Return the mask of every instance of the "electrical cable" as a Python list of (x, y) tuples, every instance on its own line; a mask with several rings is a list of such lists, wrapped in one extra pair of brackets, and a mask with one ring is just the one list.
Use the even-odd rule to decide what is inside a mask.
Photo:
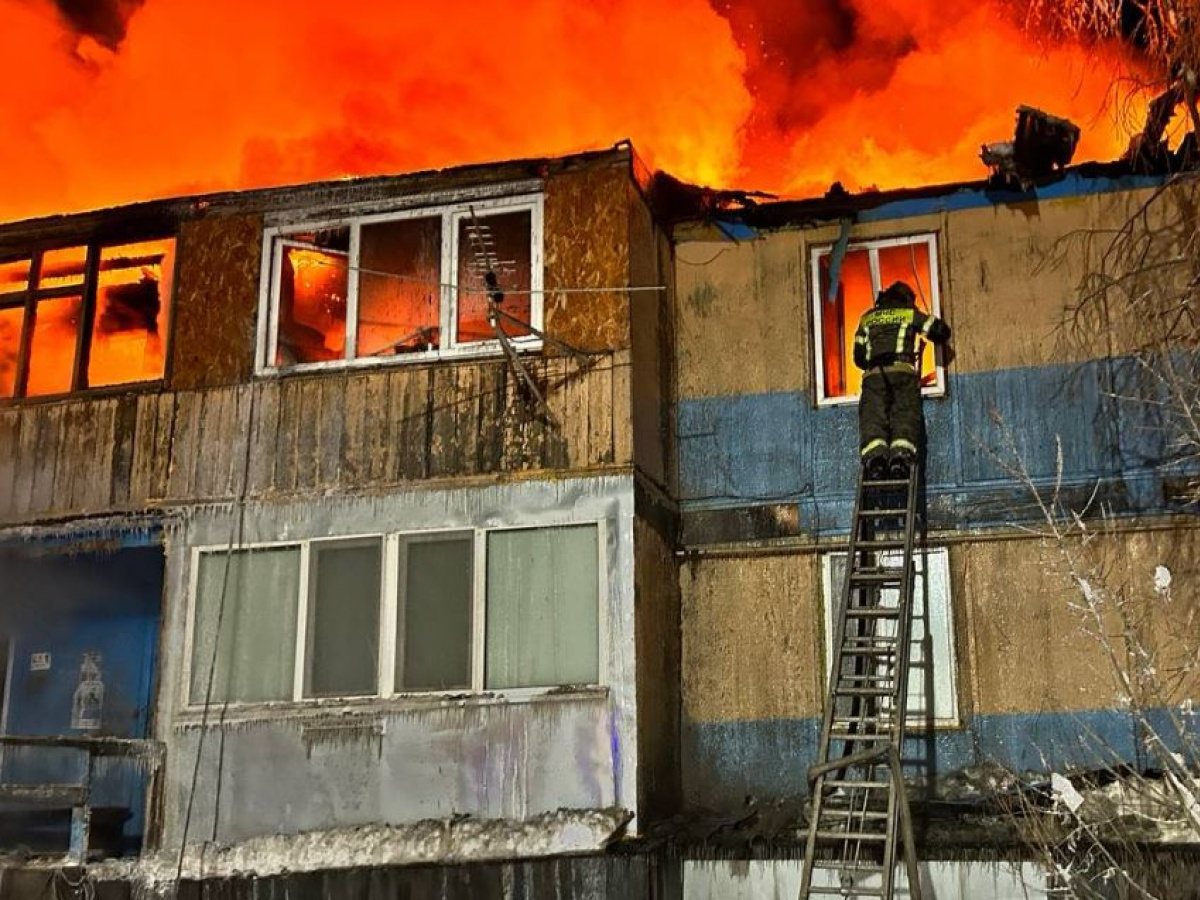
[[(226, 552), (226, 560), (219, 599), (200, 727), (181, 836), (174, 887), (177, 894), (181, 880), (200, 768), (207, 731), (217, 668), (221, 634), (226, 609), (230, 576), (234, 558), (234, 548), (244, 543), (246, 499), (248, 492), (257, 392), (252, 388), (249, 395), (241, 484), (237, 500), (238, 512), (230, 531)], [(220, 721), (228, 707), (227, 697)], [(216, 819), (214, 814), (214, 834), (215, 838)], [(220, 786), (218, 774), (217, 793)], [(242, 573), (239, 565), (239, 578)], [(222, 760), (218, 763), (220, 771)]]

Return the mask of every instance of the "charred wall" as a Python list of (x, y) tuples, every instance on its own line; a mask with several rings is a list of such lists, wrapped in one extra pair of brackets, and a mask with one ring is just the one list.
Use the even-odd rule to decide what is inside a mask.
[[(656, 261), (645, 208), (632, 189), (627, 151), (536, 169), (544, 184), (545, 325), (549, 335), (595, 354), (589, 364), (548, 350), (524, 358), (555, 419), (546, 416), (504, 359), (393, 365), (316, 374), (252, 375), (261, 272), (263, 216), (269, 201), (286, 210), (305, 200), (342, 213), (361, 188), (301, 189), (170, 208), (181, 223), (171, 358), (165, 383), (0, 408), (0, 442), (17, 450), (0, 461), (0, 524), (220, 499), (240, 492), (243, 462), (250, 459), (250, 495), (378, 488), (421, 480), (557, 470), (601, 469), (633, 465), (629, 293), (608, 289), (631, 283), (631, 206), (639, 204), (639, 278), (653, 281)], [(429, 189), (448, 190), (464, 184), (445, 177), (428, 183)], [(599, 290), (556, 294), (555, 288)]]
[(628, 422), (613, 415), (629, 398), (627, 351), (602, 360), (582, 374), (571, 359), (531, 361), (529, 366), (544, 383), (556, 385), (547, 398), (562, 427), (544, 421), (522, 392), (512, 371), (501, 361), (436, 367), (397, 367), (366, 373), (264, 380), (229, 387), (73, 400), (0, 410), (0, 442), (17, 450), (0, 459), (0, 522), (12, 524), (36, 520), (215, 500), (240, 495), (244, 482), (249, 496), (374, 489), (419, 481), (547, 470), (603, 468), (632, 457), (632, 437)]

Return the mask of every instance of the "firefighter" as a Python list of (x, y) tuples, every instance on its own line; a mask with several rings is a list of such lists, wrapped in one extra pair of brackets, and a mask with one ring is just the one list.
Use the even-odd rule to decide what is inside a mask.
[(903, 478), (916, 461), (922, 428), (920, 381), (920, 357), (923, 340), (945, 345), (950, 336), (950, 329), (942, 319), (915, 309), (915, 293), (907, 283), (898, 280), (878, 294), (874, 307), (863, 314), (856, 331), (854, 347), (854, 363), (864, 371), (859, 408), (861, 460), (868, 478)]

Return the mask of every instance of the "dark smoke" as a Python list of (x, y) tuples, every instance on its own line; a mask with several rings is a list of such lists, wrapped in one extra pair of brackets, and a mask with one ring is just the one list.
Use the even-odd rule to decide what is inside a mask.
[(55, 6), (75, 31), (91, 37), (108, 48), (115, 50), (124, 38), (128, 19), (146, 0), (54, 0)]

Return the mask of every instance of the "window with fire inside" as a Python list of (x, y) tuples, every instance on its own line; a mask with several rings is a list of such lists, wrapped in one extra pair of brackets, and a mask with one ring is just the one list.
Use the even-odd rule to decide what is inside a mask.
[(39, 250), (0, 260), (0, 399), (31, 398), (113, 386), (157, 381), (164, 377), (175, 253), (175, 239), (167, 237), (133, 243), (90, 243)]
[(490, 354), (538, 347), (542, 316), (542, 200), (539, 194), (514, 198), (494, 199), (268, 228), (265, 233), (258, 363), (259, 372), (385, 363)]
[(323, 698), (385, 698), (411, 694), (533, 691), (603, 685), (601, 604), (606, 595), (603, 521), (535, 527), (472, 529), (349, 536), (238, 548), (198, 548), (193, 551), (189, 667), (185, 703), (193, 708), (220, 703), (306, 702)]
[[(853, 363), (853, 346), (858, 320), (872, 307), (879, 292), (896, 281), (907, 282), (916, 294), (916, 308), (938, 316), (942, 314), (937, 262), (937, 239), (933, 233), (850, 243), (843, 254), (838, 254), (834, 246), (819, 247), (812, 252), (810, 290), (813, 312), (817, 402), (822, 405), (855, 402), (860, 394), (862, 373)], [(935, 348), (928, 345), (923, 348), (920, 364), (922, 391), (927, 395), (941, 395), (945, 389), (945, 373)]]

